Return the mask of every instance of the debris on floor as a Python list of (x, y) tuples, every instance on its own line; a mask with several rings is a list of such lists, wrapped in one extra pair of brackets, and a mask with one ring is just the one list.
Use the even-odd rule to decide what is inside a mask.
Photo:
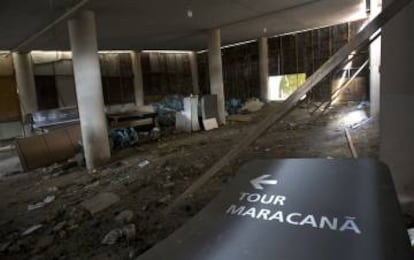
[(225, 106), (226, 110), (227, 111), (229, 115), (236, 114), (240, 114), (242, 111), (243, 103), (241, 99), (231, 98), (225, 102)]
[(167, 127), (171, 126), (175, 126), (175, 116), (176, 112), (182, 111), (184, 108), (183, 101), (183, 97), (179, 95), (170, 95), (172, 96), (167, 96), (163, 98), (160, 102), (156, 103), (153, 104), (157, 113), (158, 117), (158, 121), (161, 126), (165, 126)]
[(117, 241), (118, 239), (122, 237), (123, 234), (121, 229), (115, 229), (113, 230), (112, 230), (108, 233), (105, 236), (102, 240), (101, 243), (105, 245), (114, 245)]
[(251, 113), (256, 112), (262, 109), (264, 105), (264, 103), (260, 101), (260, 100), (256, 98), (252, 98), (252, 99), (247, 100), (241, 109), (242, 111), (246, 111)]
[(139, 169), (140, 168), (143, 168), (150, 164), (151, 163), (147, 160), (144, 160), (138, 164)]
[(52, 196), (47, 196), (43, 201), (33, 204), (28, 205), (27, 210), (29, 211), (44, 207), (46, 205), (54, 201), (55, 200), (55, 196), (51, 195)]
[(111, 206), (116, 203), (120, 200), (119, 196), (113, 193), (108, 192), (104, 192), (97, 195), (92, 198), (85, 201), (81, 203), (82, 208), (83, 207), (93, 215)]
[(127, 241), (131, 241), (131, 240), (135, 239), (136, 233), (136, 229), (134, 224), (130, 224), (128, 225), (127, 225), (122, 228), (113, 229), (108, 233), (105, 236), (102, 240), (101, 243), (105, 245), (113, 245), (120, 239), (124, 237)]
[(22, 232), (21, 236), (25, 236), (29, 235), (43, 227), (43, 225), (42, 224), (38, 224), (33, 226), (32, 226), (24, 231), (25, 232)]
[(134, 214), (132, 210), (125, 210), (121, 212), (115, 217), (115, 219), (116, 221), (122, 223), (130, 223), (132, 220), (134, 216)]
[[(168, 235), (200, 210), (212, 198), (219, 192), (224, 183), (228, 182), (241, 164), (248, 160), (257, 159), (298, 157), (341, 158), (349, 158), (350, 154), (343, 132), (342, 119), (353, 107), (335, 107), (313, 122), (308, 112), (314, 107), (304, 106), (296, 110), (282, 122), (273, 126), (253, 145), (244, 151), (234, 164), (229, 165), (200, 192), (191, 197), (191, 203), (175, 212), (174, 218), (166, 218), (161, 211), (166, 207), (229, 149), (243, 137), (252, 125), (263, 117), (271, 105), (266, 104), (260, 111), (250, 114), (235, 114), (253, 118), (248, 122), (227, 124), (213, 131), (201, 131), (190, 134), (175, 134), (161, 127), (162, 133), (157, 141), (143, 143), (138, 146), (113, 152), (114, 161), (103, 167), (89, 173), (86, 169), (77, 167), (67, 168), (57, 164), (22, 175), (17, 175), (5, 178), (0, 181), (0, 203), (5, 210), (0, 210), (0, 258), (23, 259), (34, 259), (41, 254), (44, 259), (60, 259), (63, 255), (67, 259), (102, 259), (101, 256), (111, 255), (118, 259), (128, 259), (130, 254), (136, 257)], [(378, 157), (378, 131), (372, 120), (351, 131), (353, 140), (361, 157)], [(55, 200), (42, 209), (28, 211), (26, 205), (41, 201), (48, 196), (56, 196)], [(210, 118), (213, 127), (217, 128), (217, 118)], [(6, 196), (12, 192), (15, 196)]]

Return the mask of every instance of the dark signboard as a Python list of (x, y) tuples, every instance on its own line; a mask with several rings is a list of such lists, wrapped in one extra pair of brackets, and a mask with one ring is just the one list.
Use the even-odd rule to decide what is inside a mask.
[(286, 160), (257, 160), (246, 164), (228, 187), (195, 217), (169, 237), (139, 257), (138, 260), (245, 260), (249, 259), (260, 260), (321, 260), (325, 259), (346, 260), (394, 260), (411, 259), (411, 251), (391, 176), (386, 166), (376, 161), (367, 159), (355, 160), (290, 159)]

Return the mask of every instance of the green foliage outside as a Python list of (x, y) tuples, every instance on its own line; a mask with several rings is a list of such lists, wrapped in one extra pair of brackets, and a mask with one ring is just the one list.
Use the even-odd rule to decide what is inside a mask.
[(285, 75), (279, 76), (283, 78), (282, 79), (280, 83), (280, 97), (281, 99), (285, 99), (289, 97), (292, 93), (306, 81), (306, 76), (305, 72), (300, 74), (295, 74)]

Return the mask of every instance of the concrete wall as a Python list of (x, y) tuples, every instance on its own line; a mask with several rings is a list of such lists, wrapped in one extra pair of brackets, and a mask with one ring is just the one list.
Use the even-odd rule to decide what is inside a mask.
[[(414, 4), (412, 1), (411, 4), (383, 28), (382, 35), (382, 57), (381, 82), (380, 137), (381, 135), (380, 158), (390, 167), (398, 191), (401, 198), (414, 200), (414, 119), (413, 115), (414, 107), (414, 84), (412, 79), (414, 67), (414, 24), (413, 20), (414, 14)], [(392, 0), (384, 0), (384, 6), (387, 6)]]

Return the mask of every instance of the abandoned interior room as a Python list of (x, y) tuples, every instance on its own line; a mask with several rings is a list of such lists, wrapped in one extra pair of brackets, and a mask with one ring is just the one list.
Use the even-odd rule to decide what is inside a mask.
[(414, 84), (410, 77), (414, 70), (414, 3), (410, 0), (163, 0), (144, 1), (123, 0), (3, 0), (0, 9), (0, 204), (0, 259), (37, 259), (238, 260), (399, 260), (414, 259), (414, 118)]

